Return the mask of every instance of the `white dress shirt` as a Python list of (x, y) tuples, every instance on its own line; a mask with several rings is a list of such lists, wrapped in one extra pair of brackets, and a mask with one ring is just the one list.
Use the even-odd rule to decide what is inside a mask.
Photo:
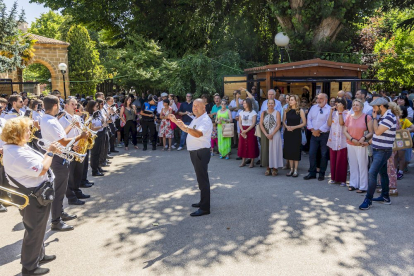
[[(242, 111), (243, 107), (243, 100), (239, 98), (239, 109), (234, 109), (236, 110), (232, 111), (231, 112), (232, 117), (234, 120), (237, 115), (238, 111), (239, 110), (241, 109)], [(236, 101), (234, 98), (230, 103), (228, 107), (235, 108), (237, 107)]]
[(327, 104), (322, 108), (317, 104), (313, 105), (309, 111), (308, 116), (307, 123), (307, 127), (310, 131), (310, 129), (319, 130), (323, 133), (327, 132), (331, 129), (330, 128), (327, 123), (330, 112), (331, 107)]
[(48, 141), (53, 142), (58, 141), (64, 138), (67, 138), (67, 136), (64, 129), (60, 123), (59, 122), (57, 118), (48, 114), (44, 114), (41, 119), (40, 121), (42, 138)]
[(5, 144), (3, 140), (1, 140), (1, 137), (2, 131), (5, 125), (6, 121), (4, 118), (0, 118), (0, 147), (1, 149), (4, 145)]
[(193, 119), (188, 127), (190, 129), (195, 129), (202, 132), (203, 134), (201, 137), (197, 138), (189, 134), (187, 136), (186, 140), (187, 146), (187, 150), (190, 151), (206, 148), (210, 148), (211, 146), (211, 137), (213, 126), (211, 119), (207, 114), (207, 112), (204, 113), (204, 114), (197, 118)]
[(8, 120), (14, 118), (16, 118), (20, 116), (24, 116), (25, 113), (20, 109), (18, 113), (15, 109), (11, 109), (10, 111), (5, 114), (4, 119)]
[[(3, 148), (3, 161), (6, 174), (11, 176), (19, 183), (27, 188), (32, 188), (37, 187), (43, 182), (48, 180), (48, 174), (47, 173), (42, 176), (40, 176), (43, 169), (43, 165), (42, 163), (44, 158), (42, 154), (34, 150), (27, 145), (21, 146), (9, 144), (5, 144)], [(48, 181), (52, 181), (54, 178), (54, 174), (50, 169), (51, 175), (51, 179)], [(16, 187), (10, 179), (8, 179), (11, 186)]]
[(35, 121), (41, 122), (40, 121), (44, 114), (42, 111), (32, 111), (32, 119)]
[[(68, 113), (64, 114), (59, 120), (59, 122), (62, 126), (64, 130), (65, 129), (72, 123), (72, 120), (77, 120), (75, 121), (81, 122), (81, 120), (80, 116), (76, 115), (73, 116)], [(81, 134), (81, 133), (76, 127), (72, 127), (70, 131), (67, 133), (67, 137), (70, 138), (74, 138)], [(74, 144), (76, 145), (80, 142), (78, 141)]]

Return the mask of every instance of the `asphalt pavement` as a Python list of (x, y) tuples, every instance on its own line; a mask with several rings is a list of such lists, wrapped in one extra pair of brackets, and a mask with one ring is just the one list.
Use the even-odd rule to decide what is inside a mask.
[[(238, 167), (240, 161), (235, 160), (235, 149), (230, 160), (219, 159), (217, 155), (211, 158), (209, 169), (211, 184), (211, 215), (190, 218), (189, 214), (195, 210), (190, 205), (199, 201), (199, 193), (188, 151), (161, 151), (159, 146), (157, 151), (128, 150), (120, 149), (105, 177), (88, 177), (96, 183), (93, 188), (83, 190), (92, 197), (82, 206), (65, 206), (68, 213), (77, 214), (79, 218), (72, 222), (76, 230), (62, 233), (50, 231), (49, 226), (46, 235), (46, 253), (58, 255), (56, 260), (43, 266), (51, 269), (50, 275), (68, 276), (81, 275), (278, 275), (414, 275), (414, 169), (398, 182), (399, 196), (392, 198), (392, 205), (375, 204), (369, 211), (359, 211), (358, 207), (365, 197), (336, 184), (328, 184), (329, 177), (325, 181), (311, 180), (302, 180), (308, 169), (308, 156), (303, 155), (299, 167), (300, 176), (296, 178), (284, 176), (288, 171), (279, 170), (280, 176), (264, 176), (265, 168)], [(0, 276), (21, 275), (20, 252), (24, 228), (17, 208), (9, 207), (9, 212), (0, 214)]]

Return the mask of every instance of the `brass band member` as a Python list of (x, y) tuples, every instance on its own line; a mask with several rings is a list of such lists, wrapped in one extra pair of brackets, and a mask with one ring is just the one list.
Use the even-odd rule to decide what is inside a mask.
[(99, 161), (100, 151), (102, 150), (104, 139), (105, 134), (101, 117), (99, 116), (98, 107), (99, 103), (96, 101), (90, 100), (87, 105), (87, 110), (91, 116), (93, 116), (91, 127), (92, 131), (97, 131), (97, 136), (93, 147), (90, 154), (90, 164), (92, 171), (92, 176), (104, 176), (103, 172), (106, 172), (101, 168), (99, 166)]
[(4, 118), (7, 112), (7, 108), (8, 102), (5, 98), (0, 98), (0, 118)]
[[(7, 179), (6, 179), (3, 165), (0, 162), (0, 186), (2, 186), (8, 188), (9, 185), (8, 184)], [(1, 134), (6, 123), (6, 121), (4, 118), (0, 118), (0, 136), (1, 138)], [(0, 190), (0, 198), (7, 200), (9, 200), (8, 196), (6, 192)], [(0, 138), (0, 154), (3, 155), (3, 147), (5, 143)], [(0, 212), (7, 212), (7, 208), (0, 203)]]
[[(21, 185), (32, 191), (41, 184), (46, 181), (52, 182), (54, 178), (53, 173), (48, 174), (47, 172), (52, 164), (53, 156), (56, 151), (56, 144), (54, 143), (49, 146), (47, 154), (43, 155), (31, 148), (26, 144), (30, 136), (30, 127), (32, 123), (29, 118), (20, 117), (8, 120), (6, 124), (0, 138), (8, 144), (4, 144), (4, 156), (3, 160), (6, 173)], [(25, 229), (21, 253), (22, 275), (42, 275), (48, 273), (50, 269), (38, 267), (40, 265), (52, 261), (57, 257), (53, 255), (49, 256), (45, 254), (44, 240), (51, 204), (44, 206), (40, 205), (35, 197), (29, 196), (29, 205), (20, 211)], [(10, 185), (15, 186), (9, 178)], [(15, 189), (19, 192), (19, 189)]]
[(115, 142), (117, 133), (117, 129), (115, 125), (115, 122), (118, 117), (118, 116), (116, 112), (117, 108), (114, 106), (114, 98), (112, 97), (107, 97), (105, 107), (110, 117), (109, 127), (110, 131), (109, 144), (109, 149), (110, 153), (116, 153), (120, 152), (115, 149)]
[(4, 118), (7, 120), (13, 118), (15, 118), (19, 116), (23, 116), (24, 114), (24, 113), (21, 109), (23, 106), (23, 100), (21, 96), (19, 95), (11, 95), (9, 98), (9, 103), (10, 103), (12, 108), (11, 109), (5, 116)]
[[(63, 201), (67, 187), (69, 176), (69, 161), (58, 156), (54, 156), (51, 167), (56, 177), (54, 182), (55, 198), (52, 204), (51, 212), (52, 216), (52, 221), (51, 230), (58, 231), (65, 231), (74, 230), (73, 226), (69, 226), (65, 222), (76, 218), (76, 215), (70, 215), (64, 212), (63, 207)], [(44, 140), (51, 141), (58, 141), (62, 146), (66, 146), (72, 139), (67, 138), (67, 134), (72, 128), (70, 125), (65, 131), (56, 117), (59, 111), (59, 99), (55, 96), (46, 96), (44, 100), (45, 113), (42, 118), (40, 123), (41, 127), (41, 133)], [(74, 139), (77, 141), (88, 136), (86, 132), (83, 132), (79, 135)]]
[[(86, 195), (81, 191), (80, 187), (83, 170), (83, 163), (73, 160), (69, 166), (69, 176), (68, 185), (66, 191), (66, 196), (68, 200), (68, 205), (81, 205), (85, 204), (85, 201), (81, 201), (80, 199), (90, 198), (90, 195)], [(65, 114), (59, 120), (59, 122), (65, 130), (71, 125), (75, 120), (80, 128), (81, 117), (75, 114), (75, 110), (77, 107), (77, 102), (75, 98), (67, 98), (65, 105)], [(67, 137), (71, 139), (79, 135), (80, 135), (81, 131), (77, 127), (72, 127), (68, 133), (67, 132)], [(77, 142), (75, 146), (79, 143)]]
[(112, 157), (108, 157), (109, 152), (110, 136), (109, 122), (111, 122), (109, 114), (105, 107), (105, 101), (104, 94), (101, 92), (97, 92), (96, 95), (96, 100), (98, 103), (98, 109), (102, 120), (105, 133), (104, 137), (103, 148), (101, 149), (99, 161), (100, 167), (107, 167), (112, 163), (106, 159), (114, 158)]

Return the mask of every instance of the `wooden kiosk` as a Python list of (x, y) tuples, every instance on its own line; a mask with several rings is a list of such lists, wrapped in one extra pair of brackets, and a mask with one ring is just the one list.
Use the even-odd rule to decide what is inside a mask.
[(302, 88), (307, 86), (312, 97), (319, 93), (325, 93), (330, 97), (335, 97), (339, 90), (355, 93), (360, 86), (362, 81), (372, 81), (361, 79), (362, 73), (368, 69), (366, 65), (343, 63), (318, 59), (315, 59), (295, 62), (269, 65), (245, 69), (244, 71), (246, 75), (242, 76), (228, 76), (224, 78), (224, 94), (232, 98), (232, 94), (235, 87), (243, 86), (249, 89), (254, 85), (260, 88), (262, 98), (267, 98), (267, 90), (279, 88), (282, 94), (295, 94), (302, 95)]

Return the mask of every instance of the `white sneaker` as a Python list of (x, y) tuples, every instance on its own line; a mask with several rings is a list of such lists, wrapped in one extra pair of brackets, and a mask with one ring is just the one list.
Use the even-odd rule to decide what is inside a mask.
[(183, 150), (182, 149), (182, 147), (178, 147), (177, 151)]
[(172, 149), (176, 149), (176, 146), (172, 145), (171, 147)]

